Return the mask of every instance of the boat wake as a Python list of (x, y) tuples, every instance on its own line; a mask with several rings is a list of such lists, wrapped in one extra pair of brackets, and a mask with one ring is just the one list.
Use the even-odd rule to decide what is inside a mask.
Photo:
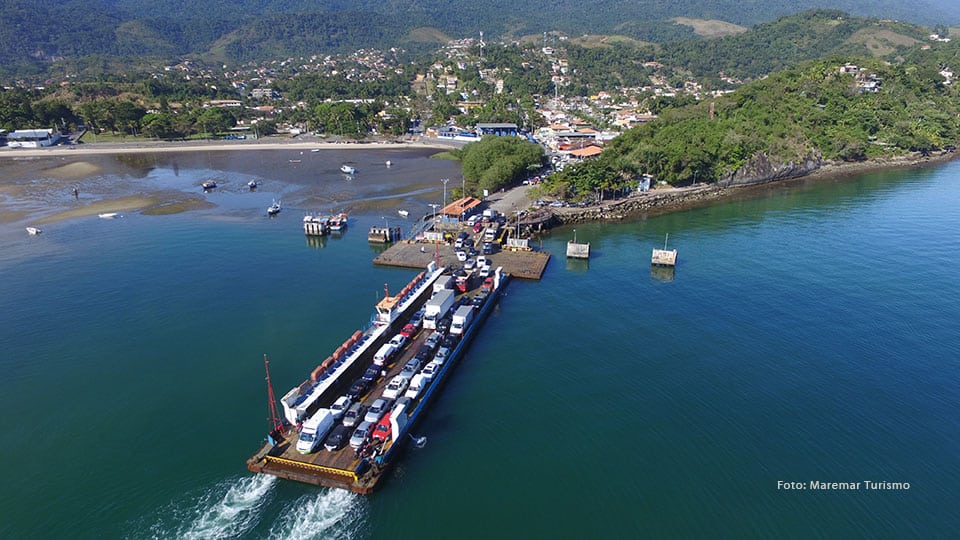
[(276, 477), (258, 474), (254, 476), (228, 480), (218, 484), (193, 500), (176, 502), (172, 512), (162, 512), (162, 516), (152, 527), (151, 538), (175, 538), (195, 540), (208, 539), (235, 538), (242, 536), (258, 525), (262, 515), (261, 509), (270, 501), (274, 485), (278, 482)]
[(364, 522), (363, 518), (365, 499), (361, 496), (344, 490), (334, 489), (327, 489), (317, 493), (303, 496), (294, 501), (280, 513), (280, 517), (271, 528), (269, 536), (270, 540), (305, 540), (318, 538), (331, 539), (350, 539), (362, 536), (361, 532)]

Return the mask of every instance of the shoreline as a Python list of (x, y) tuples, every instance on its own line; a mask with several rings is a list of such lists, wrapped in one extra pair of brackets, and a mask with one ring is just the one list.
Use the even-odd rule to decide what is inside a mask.
[(312, 141), (293, 139), (288, 140), (268, 138), (257, 140), (227, 141), (197, 141), (193, 142), (181, 141), (139, 141), (127, 143), (86, 143), (37, 148), (0, 148), (0, 158), (35, 157), (51, 157), (145, 153), (189, 152), (196, 151), (282, 150), (328, 150), (332, 149), (345, 150), (360, 150), (374, 148), (399, 149), (420, 148), (435, 148), (439, 150), (445, 150), (456, 146), (442, 142), (422, 139), (408, 142), (385, 141), (357, 142), (333, 142), (322, 140)]
[(656, 188), (641, 194), (634, 194), (625, 198), (585, 207), (551, 209), (560, 226), (593, 221), (623, 221), (703, 207), (741, 197), (758, 196), (773, 190), (808, 182), (842, 181), (853, 176), (905, 169), (917, 169), (942, 165), (960, 157), (960, 152), (945, 152), (924, 157), (917, 153), (894, 158), (856, 162), (826, 162), (818, 169), (805, 175), (732, 186), (720, 186), (716, 184), (703, 184), (692, 186)]

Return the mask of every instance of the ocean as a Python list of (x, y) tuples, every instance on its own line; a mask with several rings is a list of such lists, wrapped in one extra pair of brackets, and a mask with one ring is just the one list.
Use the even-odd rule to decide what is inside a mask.
[[(6, 477), (0, 492), (0, 538), (568, 538), (837, 537), (950, 538), (960, 529), (960, 419), (960, 286), (956, 277), (960, 255), (960, 164), (782, 186), (753, 197), (625, 223), (594, 223), (556, 229), (536, 244), (554, 255), (541, 282), (514, 280), (417, 430), (428, 444), (409, 448), (376, 493), (368, 497), (250, 474), (244, 461), (263, 444), (269, 423), (262, 355), (268, 354), (275, 392), (282, 396), (355, 330), (367, 323), (385, 284), (397, 291), (415, 271), (375, 267), (365, 232), (373, 224), (412, 226), (396, 210), (424, 213), (441, 198), (440, 178), (460, 178), (455, 163), (427, 159), (428, 152), (363, 151), (295, 156), (280, 152), (153, 155), (134, 164), (97, 162), (101, 171), (83, 179), (82, 195), (123, 184), (126, 191), (196, 190), (202, 180), (216, 176), (223, 187), (206, 195), (212, 208), (171, 215), (125, 214), (117, 219), (79, 218), (47, 224), (39, 236), (28, 236), (20, 224), (0, 226), (0, 404)], [(320, 242), (307, 241), (299, 225), (304, 212), (349, 210), (349, 230)], [(666, 238), (680, 259), (673, 272), (650, 268), (650, 252)], [(565, 243), (574, 236), (592, 245), (590, 261), (564, 260)], [(44, 193), (42, 172), (33, 171), (38, 200), (62, 201), (63, 193)], [(270, 220), (264, 210), (273, 198), (283, 198), (284, 212)], [(346, 160), (358, 164), (356, 178), (345, 178), (335, 170)], [(258, 193), (242, 189), (250, 176), (264, 180)], [(0, 173), (28, 174), (0, 160)]]

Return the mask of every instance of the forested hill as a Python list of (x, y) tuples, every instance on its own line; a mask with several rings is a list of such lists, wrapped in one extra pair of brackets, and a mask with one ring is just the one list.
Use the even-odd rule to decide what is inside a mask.
[(557, 191), (588, 193), (596, 186), (577, 185), (594, 178), (631, 180), (642, 172), (672, 184), (688, 184), (695, 181), (725, 183), (737, 178), (789, 173), (797, 167), (825, 160), (857, 161), (901, 155), (908, 152), (929, 153), (957, 146), (960, 139), (960, 89), (941, 66), (951, 64), (960, 54), (960, 46), (951, 42), (915, 52), (898, 65), (864, 57), (832, 57), (781, 71), (720, 98), (666, 111), (658, 120), (633, 129), (616, 138), (598, 159), (565, 169), (552, 180)]
[[(345, 52), (362, 48), (417, 47), (420, 36), (476, 37), (482, 30), (488, 40), (511, 39), (556, 30), (570, 35), (615, 33), (645, 41), (664, 42), (696, 37), (691, 27), (674, 23), (673, 17), (715, 19), (748, 26), (826, 4), (854, 15), (901, 19), (929, 25), (960, 23), (960, 3), (947, 0), (915, 0), (907, 4), (899, 0), (605, 0), (530, 0), (522, 3), (511, 0), (327, 0), (203, 0), (65, 0), (53, 3), (30, 0), (4, 0), (0, 5), (0, 65), (7, 75), (42, 71), (57, 59), (105, 62), (118, 59), (171, 59), (186, 56), (232, 62)], [(435, 29), (431, 32), (414, 32), (423, 27)]]

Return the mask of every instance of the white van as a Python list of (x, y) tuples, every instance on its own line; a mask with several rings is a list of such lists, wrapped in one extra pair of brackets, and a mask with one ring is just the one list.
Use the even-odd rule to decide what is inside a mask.
[(335, 423), (334, 415), (327, 408), (322, 408), (317, 410), (315, 414), (303, 424), (300, 436), (295, 447), (300, 454), (308, 454), (314, 452), (324, 439)]
[(386, 343), (378, 350), (374, 357), (373, 363), (378, 366), (383, 366), (387, 364), (395, 352), (397, 348), (396, 346), (390, 343)]
[(412, 379), (404, 395), (406, 397), (413, 399), (417, 399), (426, 388), (430, 381), (424, 374), (416, 374)]

